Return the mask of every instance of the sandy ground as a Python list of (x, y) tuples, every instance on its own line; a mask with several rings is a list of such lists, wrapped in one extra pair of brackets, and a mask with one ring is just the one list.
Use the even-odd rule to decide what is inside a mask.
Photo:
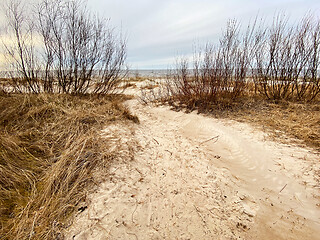
[(111, 167), (108, 178), (94, 191), (89, 194), (85, 210), (77, 214), (73, 224), (66, 233), (67, 239), (220, 239), (320, 239), (320, 188), (319, 184), (320, 156), (309, 149), (286, 145), (270, 141), (265, 134), (245, 124), (229, 120), (220, 120), (194, 113), (189, 114), (171, 111), (168, 107), (157, 107), (142, 105), (136, 98), (127, 103), (131, 111), (139, 117), (141, 124), (132, 126), (129, 134), (122, 125), (106, 128), (103, 133), (105, 137), (117, 139), (121, 146), (130, 146), (134, 153), (132, 160), (119, 162)]

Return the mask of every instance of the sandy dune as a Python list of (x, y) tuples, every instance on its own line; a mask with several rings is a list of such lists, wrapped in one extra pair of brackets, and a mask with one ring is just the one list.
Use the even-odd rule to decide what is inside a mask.
[(246, 124), (223, 120), (219, 120), (206, 116), (171, 111), (168, 107), (159, 107), (145, 106), (132, 99), (128, 104), (132, 112), (138, 116), (141, 123), (132, 127), (133, 134), (126, 133), (121, 126), (108, 128), (104, 132), (105, 137), (118, 138), (124, 146), (128, 143), (134, 148), (135, 154), (132, 161), (113, 165), (109, 179), (102, 183), (98, 190), (90, 194), (86, 210), (78, 214), (73, 225), (68, 229), (67, 239), (320, 239), (320, 187), (318, 182), (320, 165), (319, 155), (307, 149), (285, 145), (266, 140), (265, 134), (254, 129)]

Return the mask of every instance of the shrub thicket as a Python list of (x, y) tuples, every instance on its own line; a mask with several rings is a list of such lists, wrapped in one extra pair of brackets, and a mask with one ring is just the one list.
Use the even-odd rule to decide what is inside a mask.
[(29, 92), (33, 93), (50, 92), (81, 94), (92, 92), (101, 94), (113, 92), (125, 73), (126, 47), (126, 42), (121, 36), (117, 36), (106, 20), (93, 15), (86, 9), (86, 5), (80, 0), (69, 1), (61, 0), (53, 1), (43, 0), (31, 10), (20, 0), (10, 0), (7, 6), (7, 32), (6, 37), (11, 37), (11, 42), (4, 41), (5, 56), (10, 64), (9, 74), (11, 78), (11, 87), (6, 89), (17, 92)]
[(171, 98), (177, 99), (190, 105), (200, 105), (235, 102), (242, 99), (243, 95), (255, 95), (259, 93), (269, 100), (289, 100), (312, 101), (320, 94), (320, 78), (319, 74), (320, 52), (320, 20), (310, 16), (306, 16), (295, 26), (289, 26), (288, 21), (284, 16), (275, 17), (271, 26), (266, 26), (256, 21), (247, 27), (244, 33), (240, 31), (240, 25), (236, 20), (229, 21), (217, 45), (207, 44), (203, 50), (195, 51), (191, 68), (187, 59), (183, 58), (179, 60), (176, 68), (167, 81), (167, 95)]

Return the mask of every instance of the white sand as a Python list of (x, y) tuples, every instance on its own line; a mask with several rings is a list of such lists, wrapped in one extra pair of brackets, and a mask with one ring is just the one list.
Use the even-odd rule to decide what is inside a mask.
[(88, 196), (87, 209), (75, 217), (74, 224), (67, 230), (67, 239), (225, 239), (320, 239), (320, 196), (319, 182), (314, 178), (319, 177), (320, 157), (309, 150), (293, 146), (289, 146), (265, 140), (265, 134), (256, 130), (245, 124), (233, 121), (219, 120), (193, 113), (189, 114), (171, 111), (168, 107), (159, 107), (143, 106), (136, 99), (127, 103), (133, 113), (139, 117), (141, 124), (133, 126), (134, 134), (125, 133), (123, 126), (111, 127), (103, 132), (107, 137), (118, 138), (124, 146), (128, 141), (136, 152), (132, 161), (112, 165), (110, 178), (102, 183), (97, 190)]

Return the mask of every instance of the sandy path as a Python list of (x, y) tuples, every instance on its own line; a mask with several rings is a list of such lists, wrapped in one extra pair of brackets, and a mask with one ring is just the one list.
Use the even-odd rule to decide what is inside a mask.
[(68, 229), (67, 238), (72, 239), (272, 239), (319, 239), (320, 233), (320, 210), (319, 185), (314, 177), (319, 168), (319, 156), (305, 149), (266, 141), (263, 133), (255, 131), (247, 125), (229, 121), (219, 120), (195, 114), (171, 111), (166, 107), (143, 106), (136, 100), (132, 100), (128, 104), (132, 112), (138, 116), (141, 124), (133, 127), (134, 135), (124, 134), (122, 126), (105, 129), (105, 137), (118, 138), (124, 145), (128, 142), (133, 143), (136, 152), (133, 160), (128, 163), (120, 163), (112, 167), (110, 177), (106, 182), (102, 183), (98, 190), (90, 194), (87, 209), (76, 216), (75, 223)]

